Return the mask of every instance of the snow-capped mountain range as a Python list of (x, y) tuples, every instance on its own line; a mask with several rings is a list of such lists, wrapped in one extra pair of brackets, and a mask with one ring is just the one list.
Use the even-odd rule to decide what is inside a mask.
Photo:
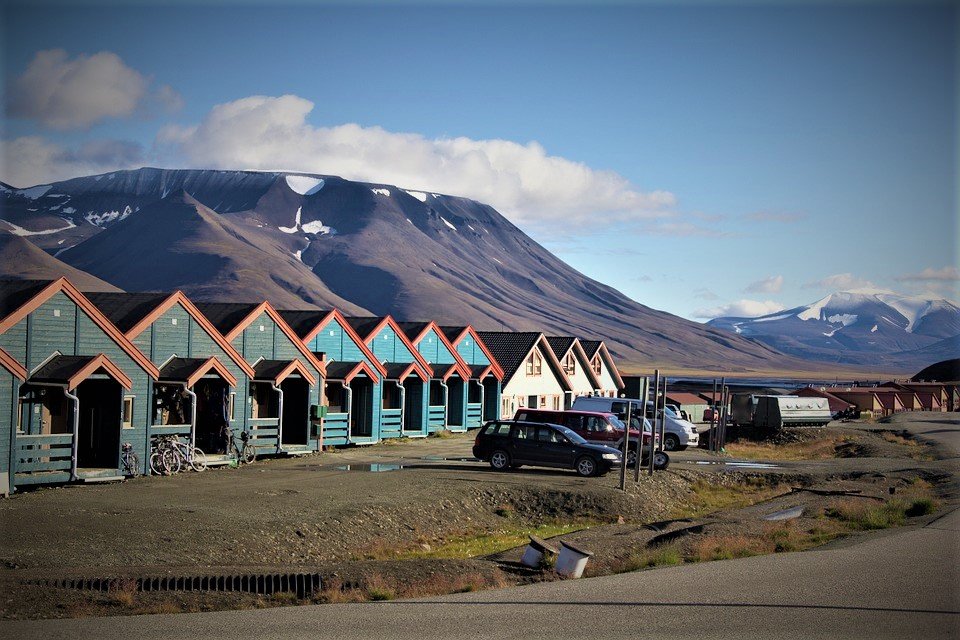
[(801, 357), (825, 361), (856, 364), (878, 364), (895, 363), (916, 364), (954, 357), (960, 354), (960, 309), (948, 300), (913, 297), (880, 291), (862, 289), (833, 293), (811, 304), (755, 318), (724, 317), (711, 320), (708, 325), (761, 341), (783, 352)]

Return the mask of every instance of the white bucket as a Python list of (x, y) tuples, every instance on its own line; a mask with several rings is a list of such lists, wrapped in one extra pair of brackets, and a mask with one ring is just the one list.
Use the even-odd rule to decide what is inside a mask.
[(521, 559), (521, 564), (534, 569), (540, 568), (542, 565), (544, 554), (530, 545), (528, 545)]
[(561, 548), (557, 560), (555, 569), (557, 573), (569, 578), (577, 578), (581, 577), (589, 559), (593, 554), (590, 552), (584, 551), (561, 541)]

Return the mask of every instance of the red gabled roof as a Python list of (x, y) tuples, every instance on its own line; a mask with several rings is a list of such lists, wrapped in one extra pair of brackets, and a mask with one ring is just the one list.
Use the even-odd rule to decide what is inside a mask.
[[(252, 368), (232, 345), (210, 322), (189, 299), (183, 292), (178, 290), (169, 296), (159, 305), (127, 331), (126, 336), (132, 341), (168, 310), (176, 304), (181, 304), (188, 313), (201, 327), (227, 354), (248, 377), (252, 377), (254, 372)], [(235, 382), (230, 386), (235, 386)]]
[(187, 378), (187, 386), (192, 387), (205, 375), (211, 371), (215, 371), (218, 375), (232, 387), (237, 387), (237, 380), (219, 359), (214, 356), (211, 356)]
[(503, 380), (504, 374), (503, 370), (475, 329), (471, 325), (467, 325), (463, 329), (457, 336), (450, 340), (451, 345), (455, 348), (468, 334), (471, 335), (474, 341), (481, 349), (493, 367), (492, 371), (494, 375), (499, 381)]
[[(415, 347), (426, 335), (432, 329), (438, 338), (452, 355), (455, 361), (454, 364), (457, 368), (457, 372), (466, 380), (470, 380), (471, 371), (469, 367), (456, 350), (439, 326), (433, 321), (429, 321), (415, 338), (410, 341)], [(444, 381), (450, 377), (454, 371), (448, 370), (442, 378)]]
[(0, 365), (7, 369), (9, 372), (22, 381), (26, 379), (28, 373), (23, 365), (20, 364), (17, 360), (2, 348), (0, 348)]
[(326, 314), (319, 322), (302, 337), (302, 344), (306, 345), (332, 320), (336, 319), (340, 325), (350, 338), (357, 344), (361, 351), (373, 364), (380, 376), (373, 376), (375, 379), (386, 375), (386, 371), (376, 357), (370, 350), (363, 338), (360, 337), (345, 318), (340, 311), (333, 309)]
[[(432, 377), (434, 373), (432, 368), (413, 343), (412, 343), (403, 330), (392, 316), (387, 315), (365, 336), (360, 336), (366, 345), (366, 340), (373, 340), (385, 327), (389, 326), (408, 349), (415, 359), (418, 364), (424, 369), (428, 377)], [(374, 361), (378, 359), (370, 351)]]
[(38, 308), (55, 294), (62, 291), (69, 298), (90, 317), (92, 321), (112, 339), (131, 359), (154, 379), (158, 379), (159, 373), (157, 366), (138, 349), (124, 334), (111, 323), (107, 317), (72, 284), (65, 277), (61, 277), (48, 285), (0, 321), (0, 334), (4, 333)]
[(305, 346), (306, 338), (302, 342), (296, 334), (268, 301), (264, 301), (254, 308), (234, 327), (224, 334), (224, 338), (231, 343), (238, 335), (264, 312), (273, 320), (285, 335), (289, 338), (304, 357), (316, 370), (325, 376), (326, 366)]

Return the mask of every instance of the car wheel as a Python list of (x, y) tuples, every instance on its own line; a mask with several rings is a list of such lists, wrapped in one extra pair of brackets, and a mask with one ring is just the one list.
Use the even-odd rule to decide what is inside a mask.
[(578, 474), (583, 477), (589, 477), (595, 475), (597, 468), (596, 462), (592, 458), (585, 456), (578, 459), (575, 467)]
[(658, 470), (665, 470), (669, 466), (670, 460), (669, 456), (665, 452), (661, 451), (654, 452), (654, 468)]
[(666, 434), (664, 438), (664, 449), (668, 451), (674, 451), (679, 449), (680, 444), (679, 439), (676, 435), (672, 434)]
[(501, 471), (509, 469), (511, 464), (509, 454), (502, 450), (497, 450), (492, 453), (490, 460), (490, 464), (493, 469)]

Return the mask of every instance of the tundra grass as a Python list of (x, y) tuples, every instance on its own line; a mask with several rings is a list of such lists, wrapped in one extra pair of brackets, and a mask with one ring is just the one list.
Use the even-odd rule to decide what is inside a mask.
[(547, 523), (536, 526), (508, 526), (494, 531), (447, 538), (428, 549), (422, 547), (393, 555), (397, 559), (464, 559), (484, 556), (508, 550), (526, 544), (531, 535), (546, 538), (557, 536), (588, 528), (598, 523), (584, 520), (576, 522)]
[(686, 505), (676, 509), (671, 514), (671, 518), (693, 518), (724, 510), (742, 508), (777, 496), (789, 492), (790, 487), (776, 483), (772, 483), (763, 477), (751, 477), (733, 486), (721, 485), (702, 480), (697, 480), (691, 484), (689, 497)]
[(735, 457), (751, 460), (779, 460), (786, 461), (828, 459), (837, 457), (837, 447), (853, 441), (847, 436), (831, 436), (803, 442), (784, 444), (775, 444), (763, 442), (754, 442), (744, 441), (727, 444), (725, 448), (726, 452)]

